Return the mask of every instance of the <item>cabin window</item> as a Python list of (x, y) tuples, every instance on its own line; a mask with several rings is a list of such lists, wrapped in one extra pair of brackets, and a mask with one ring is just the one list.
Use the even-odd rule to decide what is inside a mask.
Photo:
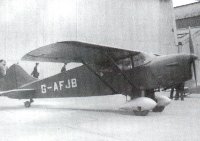
[(145, 64), (145, 60), (146, 60), (144, 55), (140, 53), (140, 54), (133, 56), (132, 57), (133, 63), (135, 68), (136, 67), (140, 66), (144, 64)]
[[(148, 63), (151, 61), (152, 57), (143, 53), (138, 53), (140, 54), (135, 55), (125, 58), (119, 60), (115, 62), (119, 69), (122, 70), (129, 70), (135, 68), (133, 67), (137, 67)], [(113, 65), (111, 64), (106, 64), (109, 66), (104, 65), (106, 66), (99, 65), (102, 67), (99, 70), (102, 72), (112, 72), (113, 70)]]
[(140, 53), (141, 54), (134, 55), (134, 56), (123, 59), (121, 59), (117, 62), (118, 66), (121, 70), (128, 70), (133, 68), (136, 67), (143, 65), (146, 63), (146, 59), (145, 55), (144, 55)]
[(127, 70), (132, 69), (132, 63), (131, 58), (124, 58), (126, 59), (122, 59), (117, 62), (118, 67), (122, 70)]

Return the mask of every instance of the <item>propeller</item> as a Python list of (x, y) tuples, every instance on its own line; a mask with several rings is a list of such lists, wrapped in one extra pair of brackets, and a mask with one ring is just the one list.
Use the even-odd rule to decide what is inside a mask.
[(196, 69), (196, 65), (194, 60), (193, 59), (192, 65), (193, 67), (194, 77), (196, 85), (197, 87), (197, 80)]
[(198, 57), (194, 55), (194, 47), (192, 39), (191, 30), (189, 26), (189, 46), (191, 58), (191, 64), (193, 68), (194, 77), (196, 85), (197, 87), (197, 77), (196, 66), (195, 61), (197, 58)]

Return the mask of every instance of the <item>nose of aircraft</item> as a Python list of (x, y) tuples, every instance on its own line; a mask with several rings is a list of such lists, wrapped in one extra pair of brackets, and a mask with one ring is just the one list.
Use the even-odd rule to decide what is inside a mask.
[[(198, 58), (196, 55), (192, 54), (187, 55), (185, 54), (181, 54), (183, 55), (179, 55), (178, 59), (180, 63), (184, 70), (183, 72), (185, 72), (184, 76), (185, 75), (191, 74), (190, 75), (191, 77), (192, 73), (196, 82), (196, 86), (197, 84), (197, 77), (195, 60), (199, 59)], [(191, 71), (186, 71), (186, 70), (190, 70)]]
[[(198, 59), (198, 57), (196, 55), (192, 54), (182, 54), (178, 55), (180, 57), (177, 57), (181, 60), (183, 60), (187, 61), (192, 62)], [(185, 63), (186, 63), (186, 62), (185, 61)]]
[(190, 55), (189, 56), (191, 61), (197, 60), (198, 58), (196, 55), (192, 54)]

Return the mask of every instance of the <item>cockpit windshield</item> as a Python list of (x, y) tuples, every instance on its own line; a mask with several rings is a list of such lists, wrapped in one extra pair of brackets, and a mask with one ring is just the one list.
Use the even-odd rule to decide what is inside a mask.
[(117, 62), (118, 67), (122, 70), (128, 70), (133, 68), (136, 67), (144, 65), (150, 62), (151, 61), (151, 57), (148, 55), (144, 53), (139, 53), (139, 54), (125, 58), (126, 59), (121, 59), (118, 61)]

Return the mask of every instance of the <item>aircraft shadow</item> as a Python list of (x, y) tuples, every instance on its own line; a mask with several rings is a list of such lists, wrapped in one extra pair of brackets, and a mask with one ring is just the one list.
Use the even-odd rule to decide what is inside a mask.
[(8, 107), (4, 106), (0, 106), (0, 111), (2, 111), (7, 110), (5, 111), (10, 110), (21, 110), (25, 109), (25, 107), (20, 105), (21, 106), (10, 106)]
[(20, 110), (32, 110), (30, 109), (37, 110), (35, 109), (40, 110), (41, 110), (41, 111), (45, 109), (49, 110), (64, 111), (80, 111), (89, 112), (106, 113), (111, 113), (123, 115), (128, 115), (132, 116), (135, 115), (132, 111), (128, 111), (115, 109), (93, 109), (81, 108), (77, 108), (63, 107), (65, 108), (61, 107), (54, 107), (50, 105), (33, 105), (29, 108), (26, 108), (22, 105), (19, 105), (15, 106), (7, 106), (9, 107), (4, 106), (0, 106), (0, 111), (17, 110), (15, 111)]
[(48, 106), (46, 105), (35, 105), (32, 107), (30, 108), (40, 108), (38, 107), (43, 108), (50, 110), (54, 110), (58, 111), (62, 110), (73, 111), (78, 111), (91, 112), (106, 113), (111, 113), (125, 115), (133, 115), (135, 114), (131, 111), (126, 111), (114, 109), (94, 109), (80, 108), (76, 108), (64, 107), (66, 108), (60, 107), (53, 107), (49, 105)]
[(90, 109), (76, 108), (65, 108), (65, 110), (78, 111), (94, 112), (103, 113), (112, 113), (116, 114), (129, 115), (134, 115), (134, 113), (130, 111), (122, 111), (118, 110), (106, 109)]

